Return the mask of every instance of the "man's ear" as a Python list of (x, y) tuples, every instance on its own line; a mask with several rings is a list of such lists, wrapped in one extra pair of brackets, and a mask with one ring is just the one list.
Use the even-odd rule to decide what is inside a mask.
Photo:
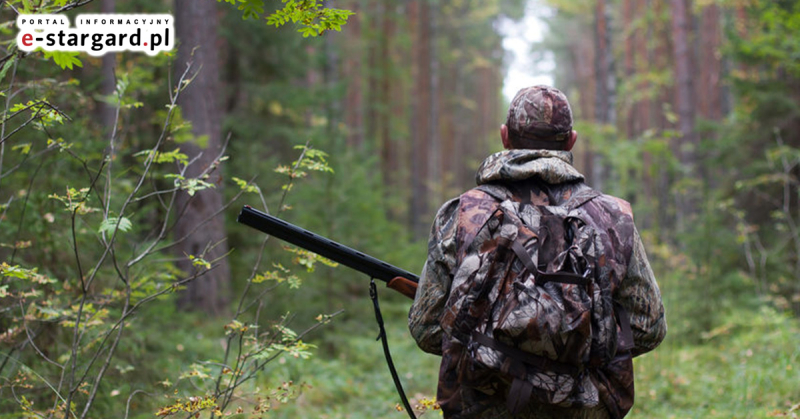
[(569, 138), (567, 141), (566, 147), (563, 149), (566, 151), (571, 151), (575, 144), (577, 139), (577, 132), (574, 130), (572, 130)]
[(512, 149), (512, 147), (509, 140), (509, 136), (508, 127), (504, 124), (502, 124), (500, 128), (500, 134), (502, 142), (504, 148), (508, 150)]

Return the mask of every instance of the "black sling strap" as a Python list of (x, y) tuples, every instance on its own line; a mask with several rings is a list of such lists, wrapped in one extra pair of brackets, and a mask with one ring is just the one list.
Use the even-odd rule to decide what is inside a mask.
[(383, 320), (379, 305), (377, 290), (374, 279), (371, 279), (370, 284), (370, 297), (373, 303), (376, 319), (379, 326), (379, 334), (376, 340), (381, 339), (386, 360), (395, 385), (402, 402), (411, 419), (417, 419), (406, 396), (395, 367), (393, 363), (389, 347)]
[(588, 282), (587, 278), (583, 276), (566, 272), (561, 272), (549, 273), (541, 271), (537, 268), (527, 250), (517, 240), (511, 245), (512, 249), (528, 271), (534, 274), (537, 285), (543, 286), (546, 282), (557, 282), (567, 284), (572, 284), (582, 286), (586, 286)]

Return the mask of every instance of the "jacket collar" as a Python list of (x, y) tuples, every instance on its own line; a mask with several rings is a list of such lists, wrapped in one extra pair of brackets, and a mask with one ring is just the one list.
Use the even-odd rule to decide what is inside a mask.
[(499, 181), (503, 182), (518, 181), (533, 178), (538, 178), (547, 183), (551, 184), (570, 183), (584, 180), (584, 176), (572, 166), (573, 154), (568, 151), (521, 149), (506, 150), (493, 154), (484, 160), (477, 172), (476, 181), (478, 185)]

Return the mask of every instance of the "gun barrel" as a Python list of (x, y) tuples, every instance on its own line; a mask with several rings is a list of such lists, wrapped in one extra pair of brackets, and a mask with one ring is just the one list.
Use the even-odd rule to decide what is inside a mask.
[(237, 218), (237, 222), (241, 223), (341, 264), (364, 273), (373, 278), (387, 282), (396, 277), (403, 277), (416, 283), (420, 282), (418, 276), (373, 257), (324, 237), (299, 227), (273, 216), (245, 205)]

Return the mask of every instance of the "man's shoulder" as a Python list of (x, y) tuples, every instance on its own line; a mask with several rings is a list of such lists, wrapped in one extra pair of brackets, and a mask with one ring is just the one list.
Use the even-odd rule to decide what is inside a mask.
[(631, 256), (635, 240), (636, 231), (631, 204), (625, 200), (612, 195), (601, 194), (592, 200), (584, 207), (589, 216), (591, 222), (596, 228), (600, 227), (601, 236), (608, 240), (606, 243), (616, 249), (623, 256), (625, 260), (629, 260)]
[(473, 188), (464, 192), (460, 195), (449, 200), (442, 204), (437, 213), (437, 218), (447, 217), (463, 213), (470, 213), (479, 210), (489, 210), (496, 206), (497, 199), (485, 191), (478, 188)]
[(629, 216), (632, 222), (633, 219), (633, 213), (631, 204), (627, 201), (621, 198), (611, 195), (603, 194), (601, 193), (597, 200), (600, 203), (602, 203), (605, 210), (613, 214), (624, 215)]

